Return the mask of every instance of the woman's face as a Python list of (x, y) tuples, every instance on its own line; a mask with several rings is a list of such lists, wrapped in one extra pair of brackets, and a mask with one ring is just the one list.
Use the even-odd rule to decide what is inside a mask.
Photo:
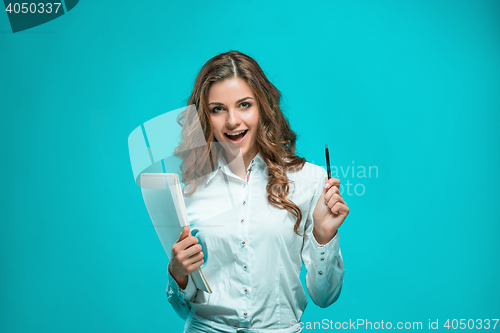
[(226, 152), (233, 156), (237, 156), (241, 153), (245, 161), (249, 161), (257, 154), (258, 150), (256, 142), (256, 136), (259, 123), (259, 108), (255, 97), (247, 82), (239, 78), (232, 78), (213, 84), (210, 89), (208, 96), (208, 102), (211, 125), (213, 129), (215, 138), (224, 148)]

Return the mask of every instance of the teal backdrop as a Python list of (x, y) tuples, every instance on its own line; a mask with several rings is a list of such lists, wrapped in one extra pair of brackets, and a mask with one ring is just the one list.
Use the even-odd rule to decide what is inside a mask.
[(325, 319), (343, 323), (360, 319), (376, 322), (422, 322), (424, 331), (436, 319), (442, 331), (446, 319), (482, 320), (500, 318), (500, 229), (499, 196), (500, 174), (500, 1), (322, 1), (314, 3), (282, 1), (224, 2), (190, 1), (153, 2), (82, 0), (71, 12), (43, 25), (13, 34), (6, 13), (0, 13), (0, 70), (1, 160), (0, 261), (1, 301), (0, 332), (181, 332), (184, 324), (169, 305), (166, 295), (168, 260), (150, 220), (138, 186), (134, 182), (126, 140), (132, 129), (163, 113), (184, 106), (200, 67), (210, 58), (223, 51), (238, 50), (254, 57), (283, 95), (283, 108), (298, 137), (297, 152), (313, 163), (325, 166), (324, 145), (329, 144), (332, 166), (345, 187), (343, 195), (351, 211), (338, 233), (345, 265), (345, 283), (339, 301), (323, 310), (310, 301), (301, 321), (313, 323)]

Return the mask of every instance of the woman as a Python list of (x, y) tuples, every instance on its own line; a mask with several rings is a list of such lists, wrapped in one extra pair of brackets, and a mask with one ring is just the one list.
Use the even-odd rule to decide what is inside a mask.
[[(186, 205), (192, 236), (186, 226), (173, 247), (169, 267), (168, 300), (180, 317), (186, 320), (185, 332), (298, 332), (300, 319), (308, 301), (299, 278), (303, 260), (307, 271), (306, 280), (308, 294), (319, 307), (327, 307), (338, 299), (343, 283), (344, 271), (337, 230), (350, 212), (339, 191), (340, 179), (328, 179), (324, 168), (312, 164), (295, 154), (296, 137), (280, 109), (280, 93), (269, 81), (255, 60), (237, 50), (215, 56), (204, 65), (196, 79), (193, 92), (187, 103), (196, 105), (196, 110), (188, 108), (180, 117), (179, 124), (183, 127), (182, 140), (176, 151), (183, 161), (181, 166)], [(209, 294), (197, 289), (188, 274), (201, 267), (213, 293)], [(205, 138), (193, 135), (196, 126), (201, 126)]]

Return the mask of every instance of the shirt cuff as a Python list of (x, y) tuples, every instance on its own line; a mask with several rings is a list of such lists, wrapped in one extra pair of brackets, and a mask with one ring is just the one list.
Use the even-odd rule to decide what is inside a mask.
[(193, 280), (192, 281), (191, 275), (188, 275), (188, 282), (185, 289), (181, 289), (171, 274), (169, 267), (168, 270), (168, 279), (167, 294), (169, 291), (169, 287), (173, 293), (177, 294), (178, 297), (182, 299), (186, 302), (189, 302), (194, 295), (196, 294), (197, 290)]
[(318, 243), (314, 236), (312, 232), (309, 236), (310, 240), (310, 244), (311, 258), (313, 262), (317, 264), (318, 271), (321, 271), (322, 268), (326, 268), (327, 264), (333, 262), (339, 255), (339, 232), (338, 229), (336, 235), (326, 244), (322, 245)]

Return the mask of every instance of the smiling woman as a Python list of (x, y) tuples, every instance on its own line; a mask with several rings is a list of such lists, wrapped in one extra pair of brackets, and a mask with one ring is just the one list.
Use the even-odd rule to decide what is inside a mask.
[[(256, 137), (259, 124), (259, 107), (255, 101), (255, 97), (249, 85), (242, 78), (230, 78), (212, 85), (208, 97), (210, 109), (210, 120), (215, 138), (215, 140), (223, 146), (226, 160), (232, 160), (241, 154), (243, 158), (245, 169), (258, 152), (256, 141)], [(242, 98), (239, 96), (247, 96)]]
[[(251, 328), (263, 332), (300, 332), (300, 320), (308, 300), (300, 281), (301, 260), (307, 270), (306, 285), (309, 295), (319, 307), (327, 307), (338, 299), (344, 280), (344, 266), (339, 245), (338, 229), (350, 211), (339, 192), (340, 181), (335, 178), (328, 179), (324, 168), (312, 164), (295, 154), (296, 135), (291, 129), (280, 108), (280, 92), (266, 77), (256, 61), (243, 53), (232, 51), (215, 56), (204, 65), (197, 77), (188, 104), (197, 108), (188, 108), (180, 115), (178, 122), (182, 127), (182, 138), (175, 154), (183, 159), (181, 166), (184, 197), (190, 226), (185, 228), (172, 248), (168, 270), (167, 296), (170, 303), (179, 316), (186, 320), (185, 332), (251, 332)], [(196, 288), (189, 274), (203, 265), (204, 274), (213, 292), (209, 294)], [(193, 135), (200, 124), (205, 137)]]

